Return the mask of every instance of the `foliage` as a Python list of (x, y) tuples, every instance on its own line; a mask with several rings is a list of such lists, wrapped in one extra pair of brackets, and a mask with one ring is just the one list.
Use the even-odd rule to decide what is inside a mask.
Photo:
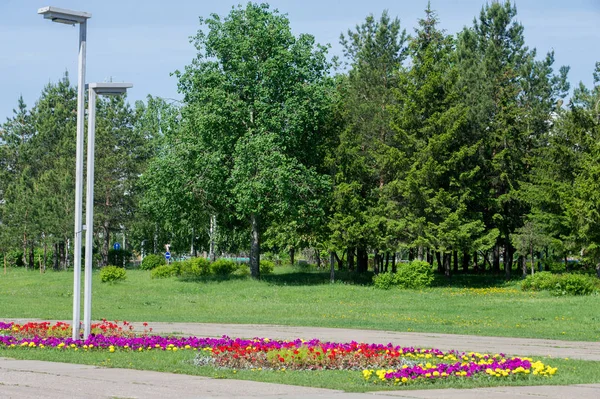
[(166, 261), (164, 257), (160, 255), (150, 254), (144, 257), (140, 266), (140, 269), (145, 270), (151, 270), (161, 265), (165, 265)]
[(179, 275), (179, 269), (175, 263), (170, 265), (162, 265), (152, 269), (150, 275), (152, 279), (158, 279), (172, 277)]
[(563, 274), (554, 274), (547, 272), (541, 272), (529, 276), (522, 282), (522, 290), (541, 291), (550, 291), (555, 295), (588, 295), (600, 290), (600, 284), (597, 278), (584, 275), (567, 273)]
[(220, 276), (227, 276), (231, 274), (237, 270), (238, 266), (234, 261), (226, 259), (219, 259), (211, 264), (210, 268), (212, 274)]
[(241, 222), (251, 229), (250, 261), (252, 277), (259, 277), (260, 236), (273, 220), (295, 219), (301, 207), (318, 210), (319, 194), (328, 188), (328, 179), (321, 169), (322, 150), (321, 145), (326, 136), (323, 128), (329, 116), (330, 91), (329, 64), (326, 59), (326, 47), (316, 44), (312, 35), (293, 36), (286, 16), (270, 10), (268, 5), (249, 3), (245, 6), (234, 7), (224, 19), (214, 14), (200, 21), (208, 30), (200, 30), (193, 40), (199, 53), (195, 60), (181, 72), (177, 72), (179, 91), (183, 94), (185, 106), (182, 110), (182, 130), (176, 137), (167, 137), (170, 156), (157, 164), (159, 170), (165, 162), (183, 169), (184, 173), (170, 175), (171, 185), (185, 188), (184, 200), (192, 196), (197, 204), (216, 215), (219, 226), (240, 226)]
[(6, 256), (7, 264), (12, 267), (20, 267), (24, 266), (23, 259), (23, 251), (19, 250), (11, 250), (6, 253)]
[(211, 274), (211, 265), (210, 261), (204, 258), (200, 257), (191, 258), (181, 262), (180, 275), (185, 279), (195, 279), (208, 276)]
[(375, 287), (383, 289), (388, 289), (393, 287), (397, 287), (409, 289), (419, 289), (429, 287), (433, 283), (434, 277), (433, 271), (431, 266), (428, 262), (415, 260), (411, 262), (400, 264), (396, 273), (389, 272), (379, 274), (374, 276), (373, 280)]
[(126, 271), (123, 267), (115, 266), (106, 266), (101, 269), (100, 274), (101, 282), (105, 283), (106, 282), (113, 283), (127, 279)]
[(261, 275), (265, 275), (273, 273), (274, 269), (274, 265), (275, 266), (273, 262), (265, 260), (261, 260), (260, 263), (260, 271)]

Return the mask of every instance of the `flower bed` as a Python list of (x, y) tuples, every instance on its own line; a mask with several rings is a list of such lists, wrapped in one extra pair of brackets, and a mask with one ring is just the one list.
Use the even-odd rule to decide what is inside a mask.
[(0, 322), (0, 347), (17, 350), (28, 349), (45, 349), (87, 352), (92, 351), (126, 351), (133, 352), (156, 351), (196, 351), (194, 363), (198, 365), (209, 365), (217, 368), (263, 370), (361, 370), (365, 380), (372, 383), (407, 384), (453, 378), (529, 378), (533, 376), (553, 376), (558, 369), (528, 358), (510, 357), (503, 354), (460, 353), (455, 351), (444, 352), (440, 350), (353, 342), (346, 343), (324, 342), (315, 339), (306, 341), (300, 339), (289, 341), (271, 340), (267, 338), (235, 339), (224, 336), (220, 338), (174, 337), (150, 335), (151, 329), (137, 335), (133, 330), (133, 326), (127, 322), (113, 323), (104, 320), (93, 327), (93, 332), (87, 340), (70, 338), (70, 326), (65, 323), (29, 323), (22, 325)]

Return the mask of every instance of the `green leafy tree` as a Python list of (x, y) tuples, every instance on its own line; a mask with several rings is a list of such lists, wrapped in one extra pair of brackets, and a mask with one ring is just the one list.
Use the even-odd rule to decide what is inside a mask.
[(252, 277), (259, 278), (260, 236), (273, 221), (294, 218), (301, 204), (309, 202), (328, 185), (328, 177), (321, 170), (323, 127), (329, 118), (330, 94), (329, 64), (326, 59), (326, 48), (316, 44), (312, 36), (303, 34), (296, 37), (292, 34), (287, 17), (269, 9), (268, 5), (249, 4), (235, 8), (225, 18), (215, 15), (201, 22), (207, 26), (207, 32), (200, 30), (194, 39), (199, 56), (182, 73), (177, 72), (180, 92), (184, 95), (183, 130), (177, 144), (189, 157), (193, 179), (189, 190), (198, 194), (198, 205), (214, 210), (220, 225), (226, 225), (233, 215), (248, 224), (251, 232), (250, 263)]

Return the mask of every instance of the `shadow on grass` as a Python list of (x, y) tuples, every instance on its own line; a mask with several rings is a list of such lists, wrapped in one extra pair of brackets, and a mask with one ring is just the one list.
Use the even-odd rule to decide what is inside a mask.
[[(262, 280), (272, 285), (287, 286), (320, 285), (331, 284), (329, 271), (295, 271), (293, 272), (261, 276)], [(351, 284), (356, 285), (372, 285), (373, 272), (361, 273), (361, 274), (352, 272), (342, 271), (335, 271), (335, 283)]]
[[(261, 275), (260, 280), (272, 285), (285, 286), (309, 286), (330, 284), (330, 271), (307, 271), (299, 270), (265, 275)], [(335, 283), (359, 285), (372, 285), (372, 279), (373, 273), (369, 272), (360, 274), (343, 271), (335, 271)], [(178, 279), (184, 282), (212, 282), (241, 281), (251, 279), (251, 277), (246, 275), (229, 275), (227, 276), (179, 276)]]
[(516, 282), (522, 279), (518, 276), (514, 276), (508, 281), (505, 280), (504, 275), (490, 273), (470, 274), (456, 274), (448, 278), (441, 274), (436, 273), (434, 276), (434, 280), (431, 287), (470, 288), (482, 288), (505, 287), (508, 285), (512, 285)]

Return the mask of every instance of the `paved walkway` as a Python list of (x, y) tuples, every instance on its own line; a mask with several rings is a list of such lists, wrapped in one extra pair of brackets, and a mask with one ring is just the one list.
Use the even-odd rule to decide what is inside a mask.
[[(352, 399), (386, 397), (390, 398), (505, 399), (513, 398), (562, 399), (568, 398), (595, 399), (600, 398), (600, 384), (562, 386), (502, 387), (459, 390), (455, 389), (407, 391), (389, 391), (354, 394), (333, 390), (234, 380), (225, 380), (147, 371), (96, 368), (92, 366), (8, 359), (0, 358), (0, 398), (63, 398), (67, 397), (84, 398), (253, 398), (281, 398), (292, 399), (345, 398)], [(403, 333), (386, 331), (264, 325), (213, 324), (203, 323), (172, 323), (150, 322), (154, 333), (218, 337), (224, 335), (243, 338), (262, 337), (283, 339), (310, 338), (340, 342), (353, 341), (375, 343), (391, 343), (404, 346), (433, 347), (445, 350), (473, 351), (592, 360), (600, 360), (600, 342), (581, 342), (423, 333)], [(134, 322), (137, 331), (143, 331), (143, 325)], [(26, 321), (14, 319), (17, 323)]]
[(51, 399), (74, 398), (99, 399), (116, 398), (176, 398), (180, 399), (191, 398), (249, 398), (316, 399), (368, 399), (389, 398), (450, 399), (566, 399), (570, 398), (585, 399), (596, 399), (600, 397), (600, 384), (562, 386), (504, 387), (461, 390), (454, 389), (440, 390), (394, 391), (382, 391), (358, 394), (333, 390), (248, 381), (221, 379), (165, 373), (124, 369), (100, 368), (93, 366), (0, 358), (0, 398), (35, 399), (44, 398)]

